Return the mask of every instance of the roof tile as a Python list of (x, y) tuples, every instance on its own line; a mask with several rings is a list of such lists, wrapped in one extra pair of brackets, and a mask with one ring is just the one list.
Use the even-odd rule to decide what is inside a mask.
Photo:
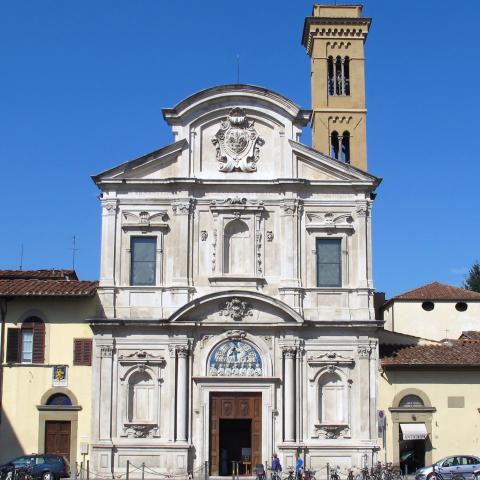
[(59, 280), (19, 279), (0, 279), (0, 296), (94, 296), (98, 283), (99, 282), (91, 281), (67, 280)]
[(418, 345), (414, 346), (384, 345), (381, 349), (381, 362), (383, 367), (398, 366), (480, 366), (480, 343), (467, 342), (461, 341), (450, 341), (452, 342), (436, 345)]
[(421, 301), (432, 300), (445, 300), (456, 301), (475, 300), (480, 301), (480, 293), (436, 282), (431, 283), (423, 286), (416, 289), (405, 292), (392, 298), (391, 300), (417, 300)]
[(74, 270), (66, 269), (41, 269), (39, 270), (0, 270), (0, 279), (40, 279), (63, 280), (78, 280), (77, 274)]

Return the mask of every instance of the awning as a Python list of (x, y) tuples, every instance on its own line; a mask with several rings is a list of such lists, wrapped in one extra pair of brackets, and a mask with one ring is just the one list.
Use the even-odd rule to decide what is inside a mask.
[(403, 436), (403, 440), (421, 440), (426, 438), (428, 434), (424, 423), (401, 423), (400, 426)]

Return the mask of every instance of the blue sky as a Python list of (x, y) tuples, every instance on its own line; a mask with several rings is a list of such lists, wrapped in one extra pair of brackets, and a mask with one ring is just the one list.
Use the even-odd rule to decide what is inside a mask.
[[(264, 86), (287, 96), (305, 108), (310, 108), (310, 62), (300, 42), (304, 16), (310, 14), (313, 2), (304, 0), (246, 0), (236, 3), (215, 0), (171, 2), (156, 0), (17, 1), (0, 3), (0, 57), (2, 63), (0, 117), (1, 213), (0, 268), (19, 268), (21, 244), (24, 244), (23, 268), (71, 267), (72, 235), (77, 239), (76, 269), (82, 279), (98, 279), (100, 228), (98, 192), (89, 176), (172, 142), (172, 137), (161, 116), (161, 108), (171, 106), (192, 93), (212, 85), (236, 82), (236, 54), (240, 55), (240, 82)], [(367, 45), (367, 86), (369, 171), (384, 178), (374, 208), (374, 276), (376, 288), (392, 295), (434, 280), (459, 285), (472, 262), (479, 257), (479, 195), (478, 112), (480, 107), (477, 20), (480, 14), (480, 2), (435, 0), (366, 0), (364, 13), (374, 19)], [(303, 140), (310, 143), (308, 131)]]

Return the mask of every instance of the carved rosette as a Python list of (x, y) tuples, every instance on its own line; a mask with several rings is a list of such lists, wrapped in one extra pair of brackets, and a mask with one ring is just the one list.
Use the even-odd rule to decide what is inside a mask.
[(254, 128), (254, 121), (248, 120), (244, 110), (238, 107), (231, 110), (226, 120), (221, 122), (221, 127), (212, 139), (212, 143), (216, 146), (216, 157), (218, 164), (219, 171), (224, 172), (242, 171), (243, 172), (253, 172), (257, 170), (257, 163), (259, 159), (260, 148), (265, 143)]
[(223, 305), (220, 305), (220, 315), (232, 317), (231, 318), (236, 321), (240, 321), (247, 316), (252, 316), (253, 314), (248, 303), (237, 298), (233, 298), (232, 300), (228, 301)]

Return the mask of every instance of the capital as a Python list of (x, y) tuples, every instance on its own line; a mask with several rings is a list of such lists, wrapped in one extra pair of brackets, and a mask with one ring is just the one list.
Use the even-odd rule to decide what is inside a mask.
[(188, 358), (190, 350), (188, 345), (179, 345), (175, 348), (178, 359), (179, 358)]
[(293, 359), (296, 357), (297, 349), (295, 346), (286, 346), (281, 348), (284, 355), (284, 358)]
[(187, 199), (187, 200), (175, 202), (172, 206), (173, 211), (176, 216), (184, 215), (188, 215), (191, 213), (192, 207), (192, 201), (191, 199)]

